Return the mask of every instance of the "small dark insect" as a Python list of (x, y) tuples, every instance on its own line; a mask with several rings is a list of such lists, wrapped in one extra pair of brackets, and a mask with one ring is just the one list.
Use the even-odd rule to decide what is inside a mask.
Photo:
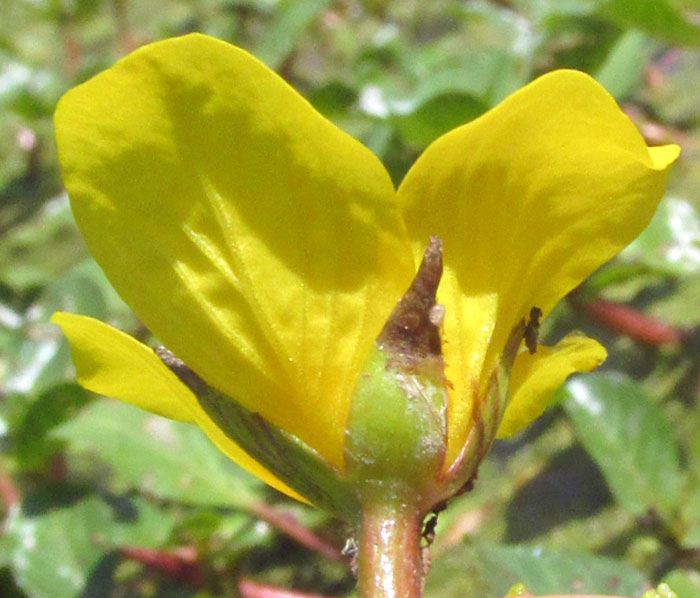
[(438, 520), (438, 513), (444, 509), (447, 506), (443, 503), (438, 505), (429, 519), (424, 525), (421, 535), (425, 542), (421, 547), (420, 551), (421, 557), (421, 564), (423, 577), (427, 576), (430, 570), (432, 558), (431, 557), (431, 545), (433, 544), (435, 537), (435, 530)]
[(429, 519), (425, 523), (421, 535), (429, 547), (433, 543), (435, 536), (435, 530), (437, 525), (439, 513), (446, 509), (447, 505), (446, 501), (442, 501), (435, 506)]
[(437, 525), (438, 519), (437, 513), (430, 516), (430, 518), (425, 524), (421, 536), (425, 539), (428, 546), (432, 544), (435, 538), (435, 529)]
[(530, 354), (534, 354), (536, 352), (538, 341), (538, 337), (540, 325), (540, 319), (542, 315), (542, 311), (538, 306), (533, 306), (530, 311), (529, 318), (530, 318), (526, 325), (524, 336), (525, 343), (528, 349)]
[(341, 551), (341, 554), (350, 558), (350, 569), (353, 576), (357, 580), (358, 572), (358, 558), (359, 548), (356, 541), (354, 537), (351, 537), (347, 539), (343, 548)]

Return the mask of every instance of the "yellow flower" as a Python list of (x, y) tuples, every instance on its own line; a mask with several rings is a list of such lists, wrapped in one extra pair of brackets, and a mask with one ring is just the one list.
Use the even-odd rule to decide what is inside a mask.
[[(648, 148), (634, 126), (597, 82), (577, 71), (557, 71), (539, 78), (478, 119), (441, 137), (423, 153), (396, 191), (381, 163), (369, 150), (334, 126), (273, 72), (241, 49), (198, 33), (145, 46), (64, 96), (54, 116), (60, 163), (76, 220), (90, 249), (120, 295), (158, 338), (210, 385), (313, 448), (334, 467), (342, 472), (345, 427), (354, 385), (372, 345), (392, 309), (410, 283), (431, 234), (443, 239), (444, 271), (437, 298), (445, 308), (441, 339), (449, 387), (447, 469), (459, 455), (512, 330), (537, 306), (546, 315), (563, 296), (638, 235), (651, 218), (665, 186), (667, 168), (679, 154), (676, 146)], [(194, 396), (148, 347), (119, 331), (88, 317), (63, 313), (53, 316), (70, 340), (79, 382), (88, 389), (124, 400), (170, 418), (197, 423), (232, 460), (288, 494), (299, 495), (244, 452), (216, 425)], [(605, 358), (605, 350), (592, 339), (572, 334), (555, 346), (517, 352), (499, 433), (510, 434), (541, 413), (555, 388), (572, 372), (592, 369)]]

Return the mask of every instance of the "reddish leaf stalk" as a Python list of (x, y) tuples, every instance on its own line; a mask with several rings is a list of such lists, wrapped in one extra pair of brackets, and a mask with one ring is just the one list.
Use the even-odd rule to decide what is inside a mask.
[(4, 471), (0, 470), (0, 499), (6, 511), (8, 511), (14, 506), (20, 503), (21, 497), (19, 490), (10, 476)]
[(64, 20), (59, 26), (59, 28), (63, 45), (64, 59), (64, 67), (69, 76), (73, 76), (79, 68), (81, 60), (81, 49), (72, 32), (69, 24)]
[(676, 143), (685, 149), (695, 149), (698, 143), (691, 137), (682, 131), (676, 128), (661, 124), (649, 118), (644, 112), (640, 106), (632, 104), (626, 104), (621, 107), (639, 129), (646, 142), (653, 145), (657, 145), (669, 143)]
[(330, 597), (318, 594), (287, 589), (276, 586), (259, 583), (247, 578), (241, 578), (238, 582), (238, 590), (243, 598), (330, 598)]
[(58, 482), (62, 482), (66, 480), (68, 473), (68, 466), (66, 456), (62, 453), (57, 453), (51, 460), (49, 466), (49, 471), (52, 479)]
[(190, 585), (197, 590), (204, 586), (204, 572), (198, 561), (198, 557), (194, 549), (187, 547), (168, 551), (139, 547), (126, 546), (119, 549), (119, 553), (123, 558), (141, 563), (172, 578), (178, 579)]
[(250, 505), (250, 511), (255, 515), (300, 544), (314, 551), (331, 560), (338, 562), (344, 562), (345, 560), (338, 548), (321, 538), (312, 531), (302, 525), (290, 514), (279, 510), (263, 502), (257, 502)]
[(650, 316), (644, 314), (629, 306), (599, 298), (583, 303), (576, 303), (582, 311), (598, 324), (618, 333), (626, 336), (640, 343), (652, 346), (659, 346), (679, 343), (683, 337), (683, 333), (677, 329)]
[(520, 598), (630, 598), (625, 596), (612, 595), (590, 594), (553, 594), (541, 595), (523, 594)]
[(136, 49), (139, 45), (132, 32), (130, 27), (126, 0), (113, 0), (111, 1), (117, 31), (118, 41), (120, 51), (126, 54)]

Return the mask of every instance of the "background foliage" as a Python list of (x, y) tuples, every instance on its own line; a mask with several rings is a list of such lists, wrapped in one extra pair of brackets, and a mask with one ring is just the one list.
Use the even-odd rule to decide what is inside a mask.
[(533, 593), (592, 592), (638, 596), (651, 584), (668, 581), (681, 598), (700, 597), (700, 357), (700, 4), (697, 0), (365, 0), (149, 0), (3, 0), (0, 24), (0, 500), (0, 594), (11, 597), (197, 597), (255, 596), (256, 582), (333, 595), (352, 593), (353, 582), (346, 559), (337, 557), (348, 531), (322, 514), (287, 501), (225, 460), (195, 428), (161, 419), (113, 401), (90, 396), (73, 382), (67, 345), (46, 318), (57, 309), (96, 315), (148, 341), (148, 334), (123, 305), (83, 247), (59, 181), (50, 115), (60, 94), (144, 42), (197, 29), (230, 40), (254, 52), (299, 89), (324, 114), (375, 150), (398, 182), (421, 150), (440, 133), (475, 117), (539, 73), (563, 66), (589, 71), (610, 90), (651, 143), (678, 142), (684, 150), (660, 209), (647, 231), (615, 261), (601, 269), (547, 320), (546, 336), (551, 342), (575, 327), (605, 342), (611, 356), (597, 374), (572, 380), (559, 391), (555, 407), (518, 437), (498, 443), (483, 465), (474, 491), (454, 501), (440, 519), (426, 595), (431, 598), (500, 597), (519, 580)]

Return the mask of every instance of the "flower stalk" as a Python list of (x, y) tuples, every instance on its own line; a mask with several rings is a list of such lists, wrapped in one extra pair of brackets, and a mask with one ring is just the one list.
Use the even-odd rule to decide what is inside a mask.
[(421, 560), (421, 528), (423, 515), (414, 505), (402, 502), (388, 503), (379, 501), (365, 507), (363, 511), (359, 536), (358, 567), (358, 597), (363, 598), (421, 598), (423, 583), (423, 568)]

